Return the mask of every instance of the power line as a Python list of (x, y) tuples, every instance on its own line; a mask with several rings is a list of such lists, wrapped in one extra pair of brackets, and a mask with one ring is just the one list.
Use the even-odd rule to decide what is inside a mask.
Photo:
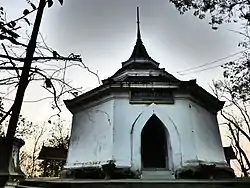
[(181, 73), (180, 74), (185, 72), (189, 72), (189, 71), (204, 67), (208, 65), (214, 64), (221, 61), (229, 58), (244, 52), (248, 50), (249, 49), (245, 49), (245, 50), (240, 51), (236, 53), (229, 55), (225, 57), (220, 58), (211, 62), (210, 62), (197, 66), (186, 69), (185, 70), (177, 71), (177, 73)]
[[(43, 101), (44, 100), (51, 99), (54, 97), (45, 97), (40, 99), (34, 100), (25, 100), (22, 102), (27, 103), (34, 103)], [(3, 99), (9, 101), (14, 101), (14, 99), (7, 98), (5, 97), (0, 97)]]
[[(177, 73), (180, 75), (184, 75), (196, 73), (201, 72), (212, 69), (219, 67), (222, 65), (226, 64), (225, 61), (224, 63), (214, 66), (202, 69), (194, 71), (190, 71), (187, 73)], [(240, 58), (233, 60), (236, 61), (241, 59), (244, 57), (240, 57)]]

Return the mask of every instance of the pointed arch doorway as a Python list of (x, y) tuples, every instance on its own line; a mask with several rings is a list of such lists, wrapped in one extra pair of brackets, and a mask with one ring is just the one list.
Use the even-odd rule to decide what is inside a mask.
[(141, 158), (142, 168), (145, 169), (167, 169), (169, 168), (168, 159), (168, 142), (167, 144), (168, 136), (167, 131), (165, 126), (159, 118), (154, 114), (153, 114), (146, 123), (142, 130), (141, 135)]

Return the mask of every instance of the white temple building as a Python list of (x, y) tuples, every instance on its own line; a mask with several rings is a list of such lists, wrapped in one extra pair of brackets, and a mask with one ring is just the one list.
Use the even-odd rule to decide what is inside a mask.
[(201, 87), (197, 85), (196, 80), (184, 81), (179, 80), (169, 73), (163, 68), (159, 68), (159, 64), (150, 57), (142, 41), (138, 16), (138, 27), (137, 40), (131, 56), (128, 60), (122, 63), (122, 67), (112, 76), (102, 81), (102, 85), (86, 93), (71, 100), (67, 100), (64, 102), (73, 115), (71, 138), (69, 148), (65, 169), (73, 171), (81, 171), (83, 175), (92, 170), (113, 172), (133, 174), (133, 177), (142, 178), (144, 172), (159, 172), (169, 174), (171, 178), (178, 178), (184, 176), (186, 172), (188, 177), (198, 169), (200, 174), (204, 173), (202, 170), (209, 174), (209, 176), (214, 176), (216, 170), (227, 172), (232, 172), (227, 163), (224, 154), (217, 119), (217, 112), (222, 109), (224, 102), (220, 101)]

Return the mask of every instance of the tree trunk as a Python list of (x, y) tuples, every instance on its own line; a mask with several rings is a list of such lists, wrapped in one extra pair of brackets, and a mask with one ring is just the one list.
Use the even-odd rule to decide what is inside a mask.
[(29, 75), (32, 62), (34, 53), (36, 48), (36, 43), (38, 34), (44, 9), (44, 8), (46, 4), (45, 0), (40, 0), (40, 1), (35, 21), (33, 28), (32, 35), (27, 47), (25, 62), (24, 63), (23, 68), (18, 87), (15, 99), (13, 105), (12, 110), (12, 114), (9, 122), (8, 129), (6, 137), (10, 138), (14, 137), (17, 126), (18, 120), (20, 113), (26, 88), (27, 88), (29, 80)]
[(18, 86), (17, 91), (14, 102), (12, 108), (12, 114), (10, 119), (6, 136), (7, 140), (10, 142), (6, 148), (5, 152), (1, 154), (5, 160), (4, 165), (1, 165), (0, 168), (2, 172), (5, 172), (5, 174), (9, 174), (9, 161), (12, 160), (12, 155), (13, 143), (16, 130), (19, 117), (22, 105), (25, 92), (29, 82), (29, 75), (32, 62), (34, 53), (36, 48), (36, 43), (37, 39), (44, 9), (46, 4), (46, 0), (40, 0), (39, 5), (32, 32), (31, 38), (28, 44), (26, 52), (26, 57), (24, 63), (22, 72)]

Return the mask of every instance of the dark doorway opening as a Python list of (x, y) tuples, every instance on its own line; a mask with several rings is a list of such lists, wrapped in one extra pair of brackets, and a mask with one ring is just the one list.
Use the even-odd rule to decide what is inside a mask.
[(153, 168), (151, 169), (158, 168), (167, 168), (167, 162), (166, 164), (167, 158), (167, 146), (166, 129), (164, 125), (156, 115), (152, 115), (150, 119), (147, 122), (142, 131), (141, 136), (141, 155), (142, 167), (145, 168)]

